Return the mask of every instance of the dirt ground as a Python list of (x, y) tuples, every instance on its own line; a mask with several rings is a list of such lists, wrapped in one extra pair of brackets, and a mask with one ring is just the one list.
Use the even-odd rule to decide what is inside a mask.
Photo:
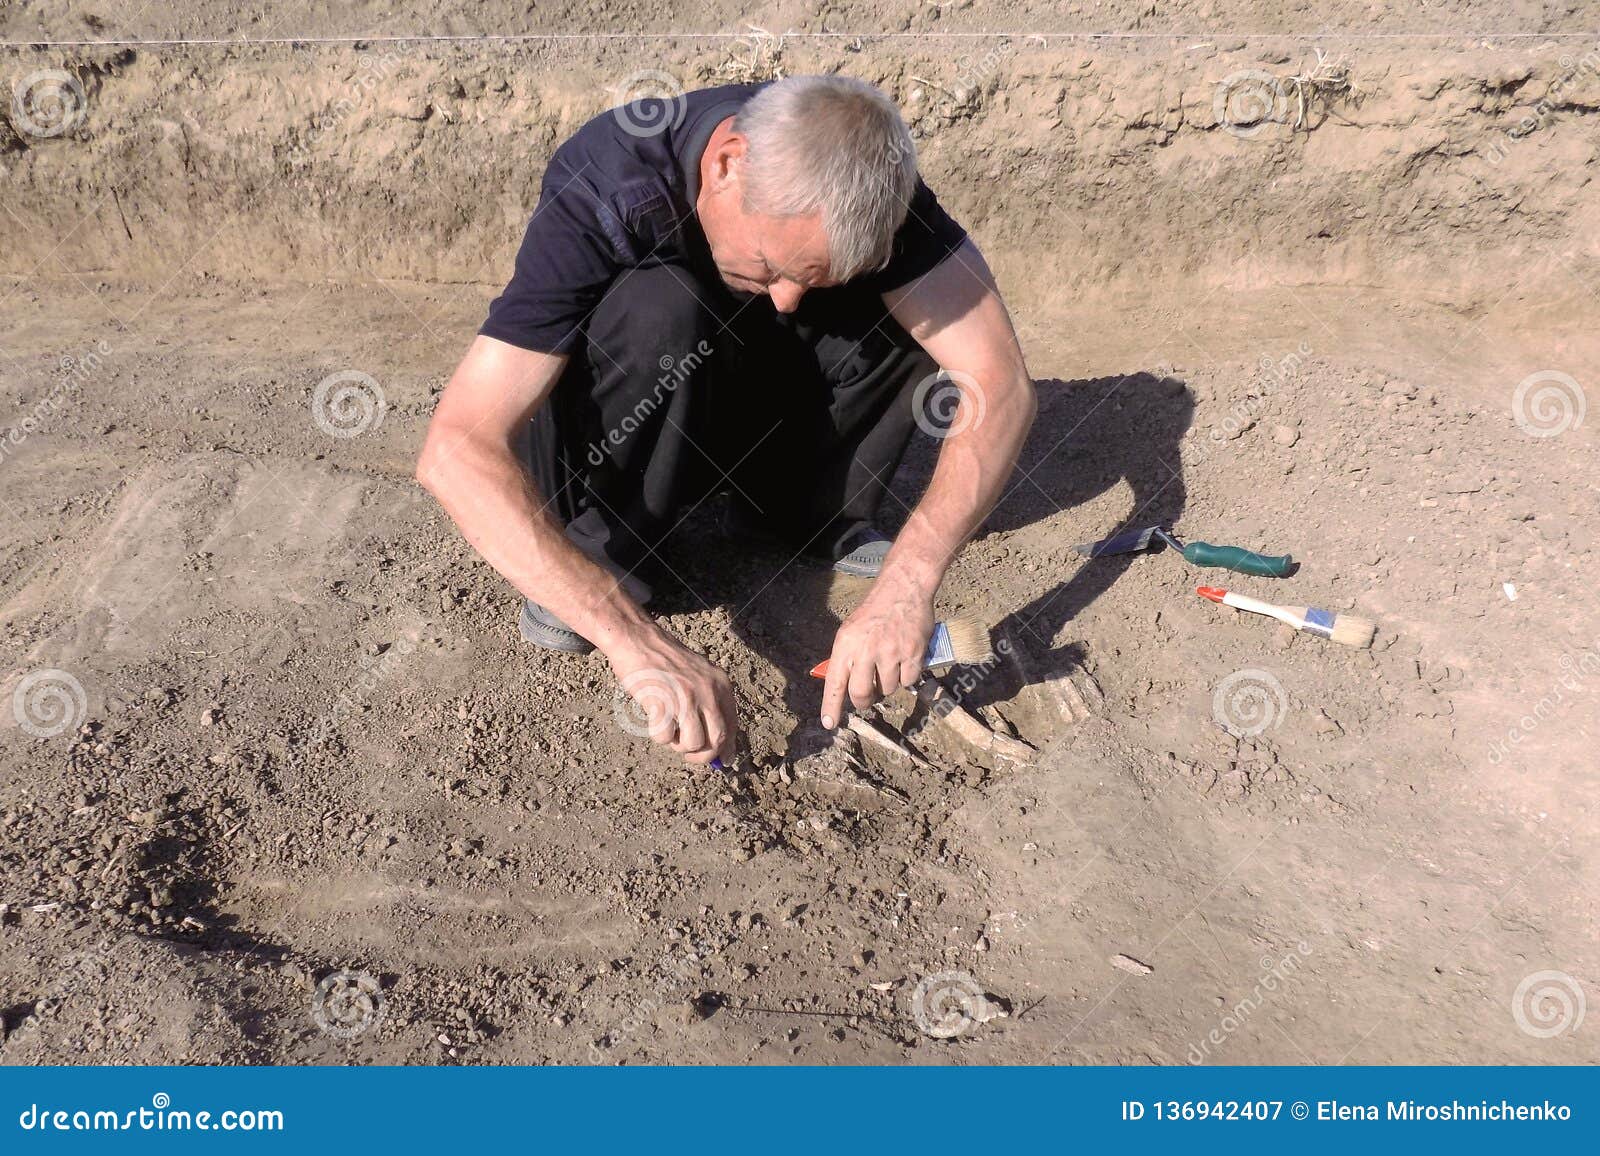
[[(913, 5), (893, 20), (821, 4), (673, 11), (604, 3), (569, 29), (799, 29), (785, 40), (3, 47), (5, 86), (57, 69), (77, 80), (84, 107), (45, 136), (0, 109), (0, 1004), (3, 1062), (498, 1063), (1594, 1063), (1600, 1054), (1584, 1001), (1599, 992), (1600, 690), (1594, 394), (1600, 350), (1599, 35), (1586, 5), (1301, 6), (1246, 4)], [(691, 514), (654, 574), (663, 622), (734, 675), (749, 750), (727, 775), (689, 770), (630, 731), (604, 658), (555, 656), (519, 642), (516, 594), (475, 556), (411, 475), (433, 402), (506, 275), (550, 148), (645, 70), (695, 84), (772, 67), (841, 70), (884, 84), (916, 127), (926, 176), (994, 264), (1040, 390), (1041, 415), (1007, 495), (947, 576), (938, 607), (993, 621), (1004, 659), (965, 678), (962, 700), (1035, 751), (1019, 762), (974, 749), (902, 694), (885, 711), (930, 766), (864, 748), (863, 770), (805, 760), (819, 689), (805, 675), (861, 588), (801, 560), (719, 544), (715, 503)], [(561, 29), (535, 7), (444, 5), (402, 19), (387, 6), (201, 4), (128, 16), (22, 2), (0, 12), (5, 39), (259, 38)], [(1071, 545), (1151, 522), (1301, 560), (1287, 581), (1194, 569), (1170, 552), (1088, 562)], [(1202, 583), (1375, 619), (1371, 650), (1342, 648), (1197, 599)], [(884, 521), (896, 527), (930, 472), (937, 443), (922, 439), (904, 464)], [(1226, 89), (1241, 71), (1270, 98), (1263, 119), (1229, 122)], [(368, 408), (330, 410), (318, 387), (339, 374)], [(805, 36), (873, 28), (910, 37)]]

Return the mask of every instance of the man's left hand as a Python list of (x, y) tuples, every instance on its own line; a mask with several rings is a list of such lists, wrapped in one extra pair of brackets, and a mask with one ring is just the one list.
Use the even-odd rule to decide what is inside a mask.
[(845, 695), (857, 709), (863, 709), (898, 689), (911, 686), (921, 679), (926, 648), (934, 626), (932, 597), (905, 580), (898, 580), (887, 567), (861, 605), (848, 617), (836, 634), (823, 693), (821, 723), (830, 730), (842, 721)]

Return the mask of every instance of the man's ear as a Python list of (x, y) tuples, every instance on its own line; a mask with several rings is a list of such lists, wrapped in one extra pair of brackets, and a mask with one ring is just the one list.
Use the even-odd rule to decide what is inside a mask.
[(744, 136), (731, 132), (718, 146), (714, 155), (711, 172), (713, 186), (716, 191), (738, 186), (740, 178), (740, 171), (746, 152), (746, 142)]

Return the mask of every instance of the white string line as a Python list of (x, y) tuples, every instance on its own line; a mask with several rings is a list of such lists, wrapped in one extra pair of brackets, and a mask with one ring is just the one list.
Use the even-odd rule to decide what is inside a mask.
[(613, 40), (662, 41), (686, 40), (819, 39), (868, 40), (964, 39), (1111, 40), (1146, 41), (1223, 39), (1270, 40), (1392, 40), (1567, 39), (1600, 39), (1599, 28), (1585, 31), (1363, 32), (1329, 31), (1316, 32), (1262, 33), (1203, 30), (1184, 32), (1109, 32), (1030, 30), (958, 31), (789, 31), (781, 33), (721, 32), (592, 32), (500, 34), (434, 34), (347, 36), (224, 37), (177, 39), (14, 40), (0, 40), (0, 48), (234, 46), (292, 46), (342, 44), (449, 43), (505, 43)]

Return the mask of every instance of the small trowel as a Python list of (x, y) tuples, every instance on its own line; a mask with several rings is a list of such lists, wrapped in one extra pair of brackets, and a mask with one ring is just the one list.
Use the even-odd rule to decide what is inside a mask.
[(1249, 575), (1284, 578), (1293, 572), (1296, 564), (1289, 555), (1271, 556), (1232, 546), (1219, 546), (1201, 542), (1181, 543), (1167, 527), (1153, 526), (1144, 529), (1127, 531), (1099, 541), (1075, 546), (1077, 552), (1091, 558), (1138, 552), (1148, 549), (1153, 540), (1159, 540), (1179, 553), (1191, 565), (1222, 568)]

